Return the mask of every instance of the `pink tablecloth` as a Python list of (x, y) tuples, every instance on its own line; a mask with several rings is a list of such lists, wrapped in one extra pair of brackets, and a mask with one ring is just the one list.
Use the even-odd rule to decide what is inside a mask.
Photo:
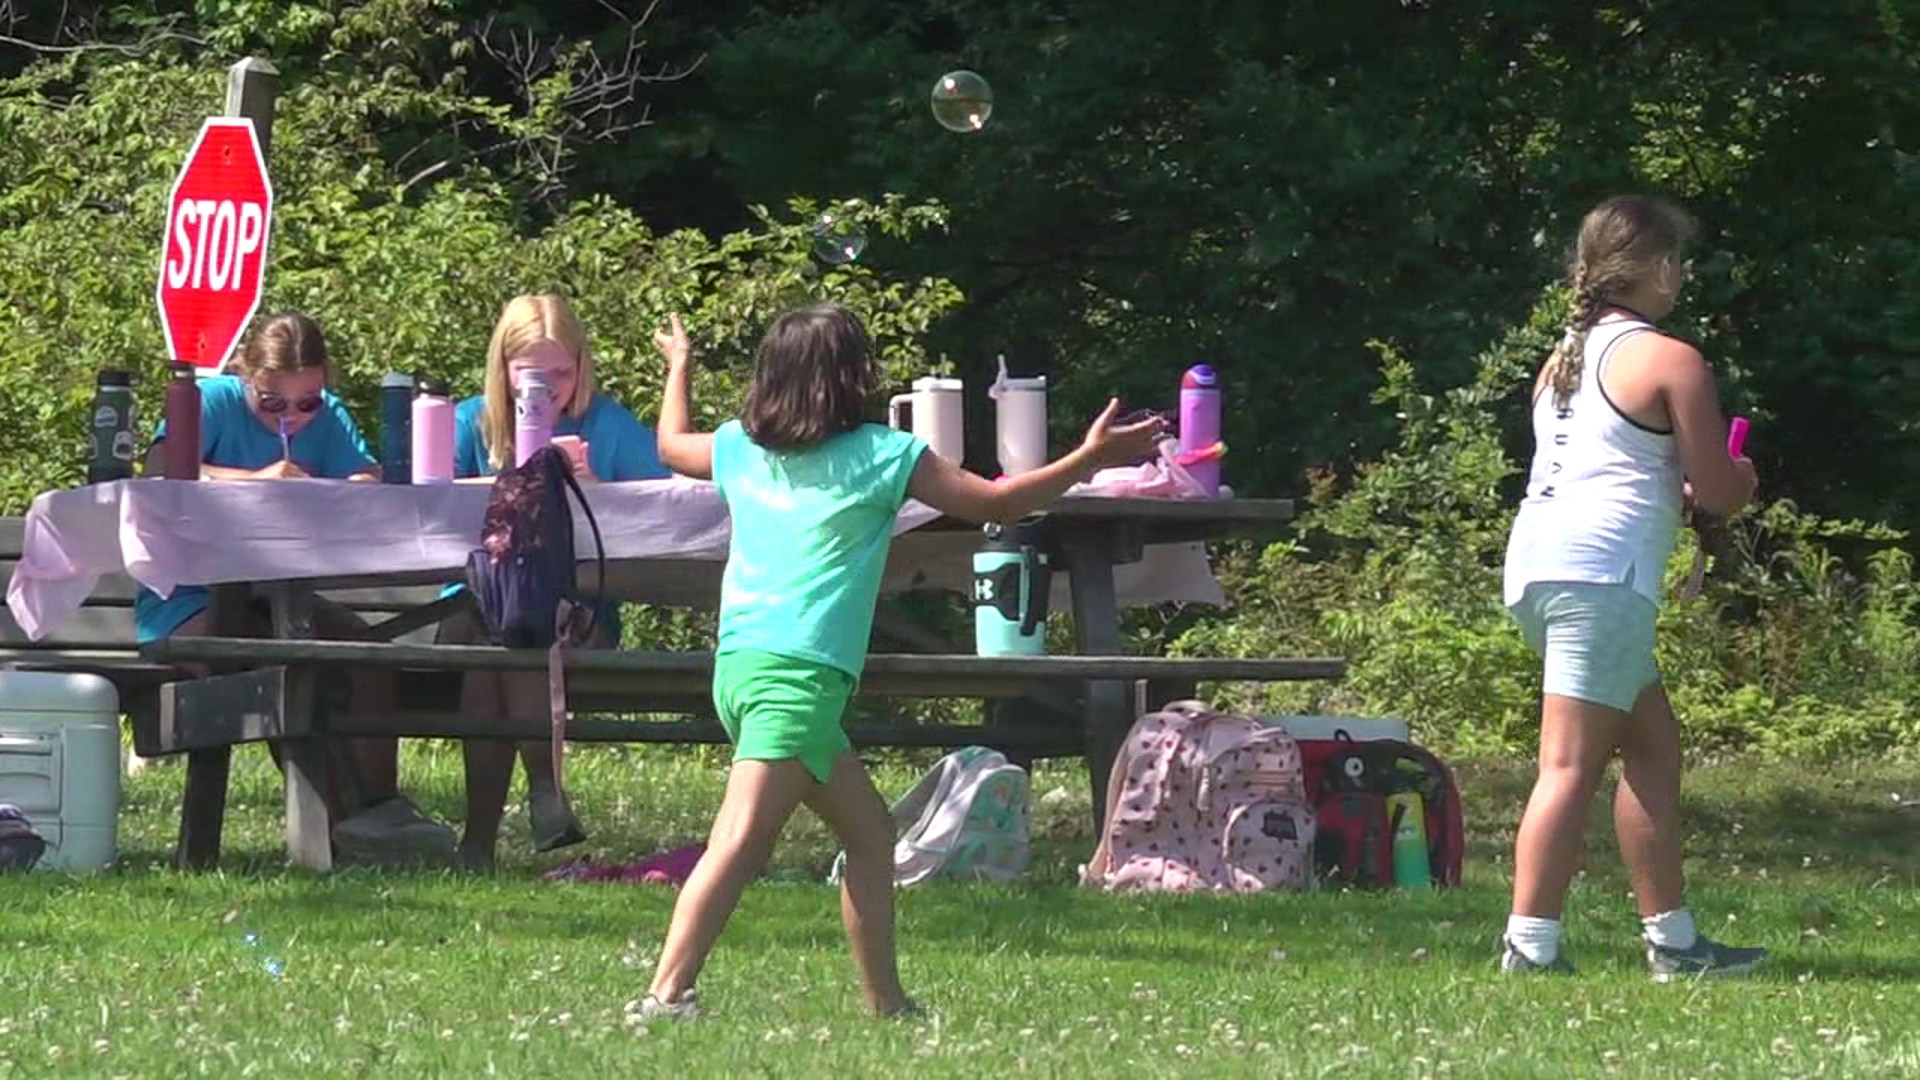
[[(180, 586), (445, 570), (456, 581), (477, 539), (490, 488), (485, 485), (393, 485), (306, 480), (253, 482), (123, 481), (43, 494), (36, 499), (25, 520), (22, 554), (6, 592), (8, 607), (23, 631), (36, 640), (46, 639), (83, 605), (102, 575), (122, 572), (163, 596)], [(588, 491), (609, 559), (671, 558), (724, 561), (731, 527), (725, 504), (711, 483), (679, 479), (596, 485)], [(1201, 544), (1151, 545), (1140, 563), (1115, 568), (1119, 602), (1136, 605), (1176, 600), (1224, 603)], [(979, 537), (928, 535), (924, 571), (914, 577), (921, 586), (965, 590), (971, 574), (965, 555)], [(896, 535), (916, 529), (939, 517), (931, 508), (911, 502), (902, 512)], [(580, 519), (575, 532), (582, 557), (592, 556), (592, 537)], [(1056, 604), (1065, 603), (1065, 591), (1056, 589)]]

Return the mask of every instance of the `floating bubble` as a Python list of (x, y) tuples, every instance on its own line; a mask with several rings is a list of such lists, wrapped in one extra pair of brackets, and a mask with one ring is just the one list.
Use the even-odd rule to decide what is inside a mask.
[(247, 931), (241, 937), (242, 948), (253, 955), (255, 961), (263, 972), (275, 979), (284, 977), (285, 965), (281, 959), (267, 952), (262, 936), (257, 931)]
[(959, 70), (944, 75), (936, 82), (931, 95), (932, 111), (937, 121), (948, 130), (964, 133), (979, 131), (986, 125), (993, 111), (993, 92), (984, 78), (971, 71)]
[(812, 252), (815, 258), (828, 265), (842, 265), (855, 262), (864, 251), (866, 244), (865, 232), (856, 223), (835, 212), (830, 211), (821, 214), (816, 220), (813, 230)]

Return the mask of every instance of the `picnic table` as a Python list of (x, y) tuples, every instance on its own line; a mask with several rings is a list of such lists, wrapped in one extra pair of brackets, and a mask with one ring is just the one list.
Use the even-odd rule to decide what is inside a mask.
[[(331, 744), (341, 735), (538, 739), (549, 721), (543, 716), (479, 722), (448, 709), (463, 670), (544, 670), (545, 651), (410, 642), (467, 602), (437, 587), (458, 578), (478, 534), (489, 489), (474, 485), (384, 485), (305, 480), (255, 484), (140, 480), (42, 494), (24, 521), (8, 606), (27, 643), (56, 640), (61, 623), (80, 614), (103, 576), (121, 574), (163, 593), (185, 584), (215, 587), (211, 636), (157, 641), (127, 658), (149, 674), (203, 663), (214, 675), (161, 681), (152, 708), (130, 710), (140, 753), (189, 755), (178, 860), (201, 867), (218, 861), (230, 748), (249, 741), (277, 740), (285, 768), (287, 848), (295, 864), (327, 870), (332, 860), (324, 802)], [(1079, 714), (1072, 732), (1057, 725), (873, 725), (849, 731), (857, 745), (998, 745), (1031, 757), (1081, 749), (1089, 765), (1097, 815), (1118, 743), (1140, 708), (1191, 693), (1197, 681), (1339, 678), (1338, 660), (1214, 659), (1126, 656), (1119, 636), (1122, 607), (1171, 601), (1222, 602), (1202, 541), (1238, 532), (1268, 530), (1292, 517), (1287, 500), (1170, 501), (1081, 497), (1059, 501), (1041, 520), (1058, 565), (1055, 594), (1071, 609), (1076, 656), (979, 657), (884, 619), (876, 634), (908, 639), (920, 652), (871, 655), (860, 692), (871, 696), (1035, 698)], [(622, 600), (699, 608), (716, 606), (730, 527), (724, 501), (709, 483), (678, 479), (592, 486), (588, 495), (608, 556), (605, 594)], [(570, 653), (567, 662), (570, 740), (719, 741), (725, 737), (711, 718), (671, 723), (598, 720), (591, 714), (706, 713), (711, 653), (610, 650)], [(927, 589), (968, 592), (979, 531), (912, 502), (900, 514), (882, 593)], [(328, 707), (321, 675), (342, 668), (390, 668), (402, 677), (401, 707), (390, 716), (351, 715)], [(366, 641), (316, 641), (311, 612), (320, 594), (382, 597), (385, 610)], [(264, 601), (271, 612), (272, 640), (245, 637), (240, 618), (249, 600)], [(593, 557), (591, 532), (579, 521), (575, 532), (583, 560)], [(587, 586), (595, 585), (591, 562), (581, 563)]]

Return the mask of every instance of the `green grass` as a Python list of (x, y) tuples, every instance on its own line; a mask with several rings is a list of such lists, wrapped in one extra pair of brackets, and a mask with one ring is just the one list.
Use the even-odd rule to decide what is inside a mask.
[[(1504, 980), (1493, 972), (1493, 944), (1505, 917), (1508, 844), (1529, 774), (1517, 764), (1463, 768), (1473, 846), (1468, 887), (1446, 894), (1156, 898), (1096, 895), (1069, 885), (1087, 850), (1085, 781), (1076, 769), (1041, 770), (1034, 882), (1019, 888), (930, 887), (901, 895), (904, 974), (939, 1019), (917, 1026), (863, 1017), (830, 890), (817, 883), (833, 852), (815, 821), (796, 821), (778, 854), (772, 880), (751, 890), (701, 984), (713, 1021), (641, 1034), (623, 1023), (623, 1004), (642, 993), (672, 900), (665, 889), (543, 884), (525, 847), (525, 817), (512, 815), (499, 876), (355, 872), (320, 878), (280, 868), (276, 781), (260, 750), (238, 761), (224, 873), (186, 876), (164, 868), (177, 813), (179, 769), (150, 771), (129, 786), (122, 868), (87, 881), (42, 875), (0, 881), (0, 1076), (535, 1076), (729, 1077), (1270, 1076), (1920, 1076), (1920, 816), (1891, 798), (1920, 799), (1914, 771), (1883, 764), (1813, 769), (1731, 762), (1690, 773), (1688, 812), (1694, 905), (1708, 931), (1777, 950), (1773, 970), (1754, 981), (1654, 987), (1640, 969), (1633, 914), (1605, 821), (1595, 821), (1593, 855), (1571, 902), (1569, 950), (1583, 971), (1573, 980)], [(600, 853), (619, 857), (699, 837), (721, 789), (718, 759), (694, 751), (586, 749), (570, 757), (569, 778)], [(443, 748), (415, 751), (406, 766), (425, 805), (446, 818), (458, 813), (457, 760)], [(287, 971), (274, 980), (237, 936), (257, 931)], [(911, 773), (884, 770), (883, 788), (902, 791)]]

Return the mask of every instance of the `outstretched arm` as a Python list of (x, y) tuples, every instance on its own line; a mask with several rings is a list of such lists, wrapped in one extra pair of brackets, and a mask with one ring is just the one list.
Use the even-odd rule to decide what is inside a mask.
[(1081, 447), (1036, 470), (999, 482), (990, 482), (929, 451), (923, 452), (909, 482), (910, 495), (949, 516), (971, 521), (1011, 523), (1042, 508), (1061, 497), (1075, 482), (1083, 481), (1097, 469), (1145, 455), (1165, 431), (1165, 421), (1158, 416), (1128, 426), (1112, 426), (1120, 402), (1112, 400), (1091, 427)]
[(713, 436), (709, 433), (698, 433), (691, 430), (690, 343), (678, 314), (670, 317), (670, 328), (656, 330), (655, 341), (668, 363), (668, 373), (662, 400), (656, 435), (661, 462), (676, 473), (696, 479), (711, 479)]

